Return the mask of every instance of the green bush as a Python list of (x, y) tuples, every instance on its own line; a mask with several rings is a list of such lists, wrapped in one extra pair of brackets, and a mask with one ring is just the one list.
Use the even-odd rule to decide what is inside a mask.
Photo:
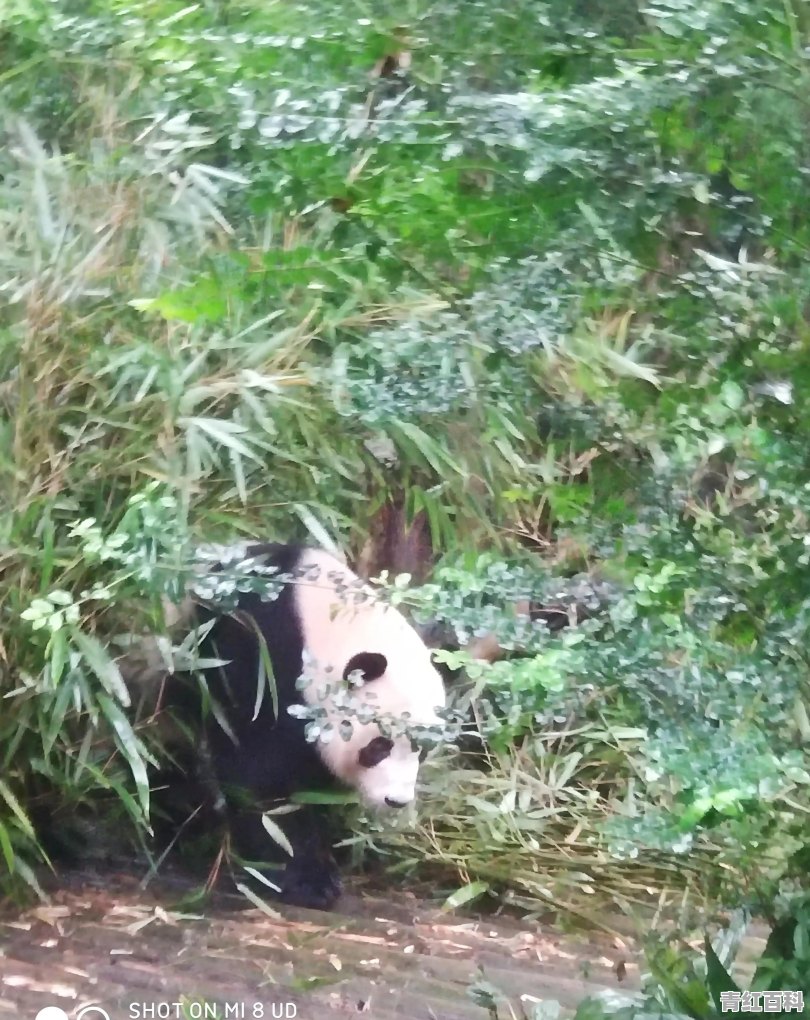
[[(736, 898), (806, 872), (808, 563), (806, 175), (806, 6), (750, 0), (473, 4), (419, 0), (406, 11), (373, 1), (357, 16), (319, 0), (280, 5), (103, 2), (11, 4), (1, 14), (3, 144), (0, 148), (0, 516), (2, 563), (0, 850), (12, 879), (36, 884), (37, 818), (113, 793), (137, 829), (147, 824), (147, 748), (133, 726), (116, 661), (122, 636), (166, 630), (160, 598), (181, 584), (194, 542), (249, 536), (300, 537), (357, 548), (386, 495), (407, 491), (409, 511), (424, 513), (443, 568), (413, 604), (469, 633), (493, 625), (530, 657), (470, 672), (491, 751), (490, 771), (430, 770), (419, 853), (402, 834), (387, 837), (406, 867), (427, 859), (448, 884), (576, 910), (600, 891), (627, 905), (671, 885)], [(581, 627), (554, 635), (515, 629), (503, 604), (528, 594), (545, 601), (583, 575), (610, 592)]]

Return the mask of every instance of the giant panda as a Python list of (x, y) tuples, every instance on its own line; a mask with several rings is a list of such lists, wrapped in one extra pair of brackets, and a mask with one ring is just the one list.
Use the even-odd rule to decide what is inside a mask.
[[(363, 802), (374, 809), (400, 809), (414, 801), (423, 740), (441, 735), (446, 690), (425, 644), (399, 611), (385, 604), (348, 568), (327, 551), (294, 545), (260, 544), (247, 547), (236, 566), (238, 574), (268, 575), (275, 592), (245, 590), (246, 585), (236, 585), (235, 602), (227, 611), (215, 604), (216, 578), (235, 566), (220, 564), (196, 590), (194, 613), (201, 637), (197, 681), (176, 680), (170, 703), (185, 713), (210, 697), (217, 709), (206, 713), (203, 732), (207, 762), (224, 800), (233, 848), (241, 858), (262, 864), (279, 852), (287, 858), (282, 877), (271, 876), (283, 901), (305, 907), (331, 909), (341, 892), (341, 882), (330, 844), (329, 820), (322, 808), (309, 804), (267, 816), (282, 830), (287, 846), (270, 836), (261, 815), (301, 791), (339, 786), (356, 791)], [(261, 692), (260, 681), (268, 656), (273, 676)], [(319, 739), (308, 741), (306, 725), (319, 726)], [(200, 700), (200, 675), (208, 692)]]

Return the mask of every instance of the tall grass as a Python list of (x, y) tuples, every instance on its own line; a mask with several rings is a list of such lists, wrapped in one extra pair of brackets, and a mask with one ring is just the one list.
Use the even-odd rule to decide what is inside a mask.
[[(10, 874), (36, 888), (32, 862), (46, 858), (31, 817), (42, 820), (59, 808), (67, 816), (100, 789), (113, 790), (136, 826), (147, 825), (149, 802), (145, 750), (127, 717), (128, 695), (108, 641), (116, 634), (163, 629), (159, 596), (177, 582), (184, 547), (196, 533), (268, 532), (292, 516), (328, 533), (342, 526), (347, 493), (357, 497), (357, 468), (337, 432), (322, 428), (331, 411), (307, 364), (306, 348), (313, 331), (312, 317), (297, 324), (293, 310), (254, 308), (250, 295), (212, 283), (211, 265), (235, 251), (219, 197), (240, 183), (240, 176), (188, 161), (188, 151), (206, 147), (204, 134), (186, 124), (128, 123), (91, 93), (84, 112), (96, 112), (79, 151), (63, 154), (44, 144), (24, 120), (6, 123), (2, 156), (0, 252), (4, 304), (0, 321), (0, 526), (2, 533), (0, 773), (0, 851)], [(329, 477), (308, 464), (314, 449), (337, 470)]]
[[(0, 158), (0, 253), (3, 305), (0, 321), (0, 517), (2, 566), (0, 672), (0, 850), (14, 887), (38, 887), (32, 863), (48, 861), (38, 830), (56, 827), (108, 791), (138, 832), (149, 827), (149, 752), (132, 724), (128, 693), (116, 660), (126, 639), (143, 631), (166, 633), (161, 597), (177, 595), (191, 543), (246, 536), (307, 537), (327, 545), (361, 532), (377, 498), (385, 496), (384, 468), (365, 448), (371, 432), (343, 414), (340, 358), (331, 366), (312, 342), (433, 314), (442, 305), (429, 295), (400, 294), (383, 304), (376, 285), (358, 289), (338, 307), (315, 303), (296, 285), (273, 303), (262, 258), (267, 251), (293, 251), (306, 239), (293, 221), (282, 231), (275, 216), (234, 229), (225, 215), (229, 196), (247, 183), (245, 176), (203, 162), (211, 137), (185, 119), (126, 117), (128, 93), (116, 98), (88, 87), (80, 96), (80, 128), (68, 153), (47, 144), (19, 117), (6, 121)], [(447, 445), (409, 423), (390, 420), (402, 470), (443, 470), (461, 508), (469, 475)], [(420, 500), (433, 525), (449, 533), (440, 498), (425, 491)], [(461, 452), (467, 443), (462, 429), (454, 445)]]

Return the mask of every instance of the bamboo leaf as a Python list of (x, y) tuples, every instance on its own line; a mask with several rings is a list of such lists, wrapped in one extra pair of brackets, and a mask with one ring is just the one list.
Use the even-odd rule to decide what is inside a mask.
[(269, 907), (269, 905), (257, 895), (246, 885), (242, 883), (235, 883), (237, 890), (243, 895), (258, 909), (268, 917), (274, 920), (282, 920), (281, 914)]
[(106, 691), (123, 705), (127, 707), (131, 704), (129, 693), (118, 666), (109, 656), (105, 648), (95, 637), (77, 628), (71, 628), (71, 638), (74, 644), (81, 653), (85, 661), (93, 673), (99, 680)]
[(10, 873), (14, 871), (14, 865), (15, 857), (8, 831), (0, 820), (0, 849), (6, 862), (7, 868)]
[(260, 464), (261, 460), (255, 453), (239, 436), (249, 432), (246, 427), (231, 422), (213, 418), (193, 417), (179, 419), (178, 424), (202, 432), (229, 451), (237, 453), (246, 458)]
[(134, 779), (139, 801), (145, 817), (149, 817), (150, 793), (147, 773), (139, 742), (128, 719), (114, 701), (103, 694), (99, 694), (98, 701), (103, 714), (114, 730), (117, 743), (128, 763)]
[(455, 891), (444, 901), (441, 910), (452, 910), (479, 898), (489, 890), (489, 883), (482, 881), (473, 881)]
[(5, 782), (0, 778), (0, 797), (6, 804), (19, 823), (21, 829), (30, 839), (35, 839), (35, 831), (27, 815), (16, 796)]
[(294, 857), (294, 850), (282, 828), (265, 813), (262, 816), (262, 825), (274, 841), (287, 852), (290, 857)]

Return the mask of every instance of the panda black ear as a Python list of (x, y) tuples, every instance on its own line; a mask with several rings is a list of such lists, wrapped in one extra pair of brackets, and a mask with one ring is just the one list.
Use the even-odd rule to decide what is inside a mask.
[(368, 652), (362, 652), (353, 656), (346, 665), (342, 679), (347, 680), (352, 673), (359, 670), (363, 676), (363, 680), (367, 682), (379, 678), (387, 670), (387, 658), (380, 653)]

